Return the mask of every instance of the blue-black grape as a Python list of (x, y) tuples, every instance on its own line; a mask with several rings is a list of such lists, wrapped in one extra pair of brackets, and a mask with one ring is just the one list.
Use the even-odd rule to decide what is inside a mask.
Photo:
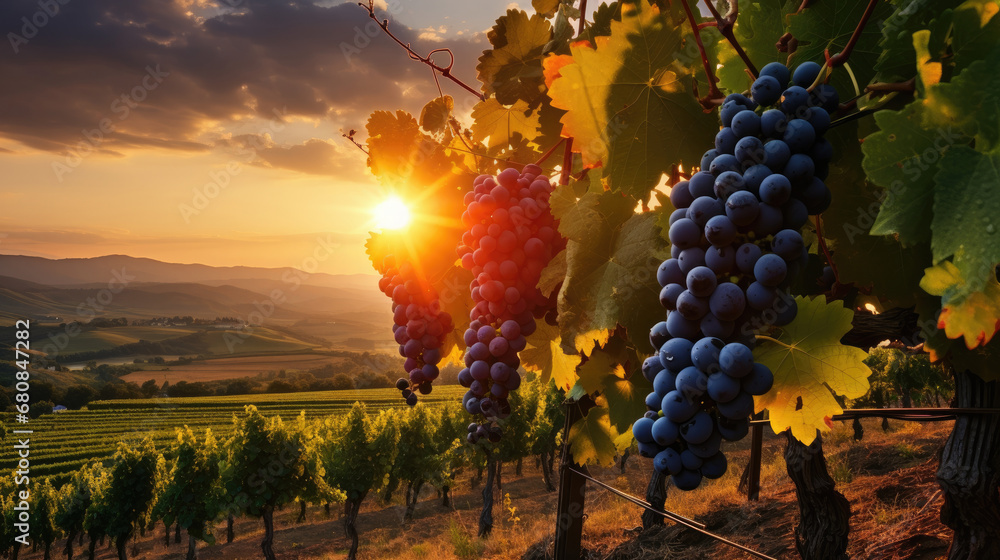
[(770, 76), (761, 76), (751, 85), (751, 93), (753, 98), (763, 105), (771, 105), (778, 101), (781, 96), (782, 90), (782, 84), (779, 83), (778, 80)]
[[(778, 62), (772, 62), (765, 65), (759, 72), (759, 76), (769, 76), (775, 78), (778, 83), (784, 88), (789, 83), (791, 76), (789, 69), (785, 65)], [(757, 100), (758, 103), (763, 104), (761, 100)]]
[(732, 194), (727, 200), (725, 207), (726, 216), (737, 226), (747, 226), (753, 223), (757, 218), (759, 214), (759, 202), (756, 196), (748, 191), (740, 191)]
[(799, 65), (792, 74), (792, 82), (797, 86), (804, 88), (811, 86), (818, 76), (822, 68), (818, 63), (811, 61), (806, 61)]
[(740, 138), (749, 137), (754, 137), (760, 132), (761, 122), (761, 118), (753, 110), (745, 110), (736, 114), (732, 120), (731, 127), (736, 136)]

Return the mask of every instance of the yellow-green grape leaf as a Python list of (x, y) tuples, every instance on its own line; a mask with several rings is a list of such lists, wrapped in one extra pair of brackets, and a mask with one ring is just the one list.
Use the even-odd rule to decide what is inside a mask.
[(566, 274), (567, 267), (566, 258), (566, 252), (564, 248), (552, 258), (542, 272), (538, 282), (538, 289), (543, 296), (549, 297), (552, 293), (562, 282)]
[(523, 366), (526, 370), (539, 373), (544, 383), (551, 378), (560, 389), (569, 390), (577, 381), (576, 369), (580, 365), (582, 358), (579, 353), (570, 354), (564, 353), (559, 327), (549, 325), (544, 321), (538, 321), (536, 331), (527, 337), (528, 345), (519, 355)]
[(624, 326), (633, 345), (645, 344), (649, 328), (663, 318), (662, 308), (657, 305), (660, 288), (656, 280), (656, 270), (666, 254), (666, 244), (653, 212), (635, 214), (636, 200), (614, 192), (586, 193), (578, 201), (568, 187), (559, 187), (550, 200), (553, 213), (560, 221), (559, 230), (568, 240), (566, 251), (567, 271), (558, 299), (559, 322), (564, 343), (576, 343), (584, 335), (596, 330), (613, 330), (619, 325)]
[(574, 137), (573, 149), (581, 153), (584, 165), (591, 167), (600, 164), (611, 189), (621, 191), (644, 201), (671, 165), (683, 162), (690, 166), (699, 161), (707, 146), (711, 146), (718, 124), (715, 117), (704, 112), (692, 93), (692, 79), (686, 66), (677, 66), (684, 50), (681, 29), (670, 25), (657, 9), (644, 0), (640, 0), (634, 4), (623, 5), (621, 21), (610, 21), (610, 37), (596, 37), (594, 48), (583, 42), (571, 45), (572, 63), (561, 67), (548, 92), (553, 106), (567, 111), (562, 117), (563, 135)]
[(533, 101), (544, 88), (542, 61), (545, 47), (552, 35), (551, 24), (541, 15), (535, 14), (530, 16), (522, 10), (508, 10), (505, 16), (500, 17), (489, 36), (493, 49), (485, 51), (479, 59), (477, 76), (482, 85), (482, 91), (488, 95), (494, 94), (500, 103), (508, 105), (520, 100)]
[(949, 261), (944, 261), (935, 266), (927, 269), (920, 283), (921, 288), (933, 295), (942, 296), (942, 308), (938, 320), (938, 328), (943, 329), (949, 340), (963, 337), (967, 349), (973, 349), (988, 344), (1000, 328), (1000, 286), (993, 271), (988, 272), (983, 290), (967, 293), (966, 282), (958, 268)]
[(539, 112), (530, 110), (527, 102), (520, 100), (508, 107), (500, 104), (497, 99), (492, 97), (479, 103), (473, 109), (472, 117), (474, 121), (472, 127), (473, 139), (479, 142), (489, 139), (487, 144), (489, 148), (509, 146), (512, 142), (513, 135), (517, 134), (530, 141), (536, 137), (540, 125)]
[[(587, 358), (578, 369), (579, 383), (588, 394), (602, 389), (609, 375), (613, 376), (618, 367), (627, 366), (631, 369), (638, 360), (637, 356), (633, 348), (629, 347), (623, 332), (618, 331), (615, 336), (611, 336), (587, 353)], [(624, 370), (622, 370), (622, 378), (625, 378)]]
[(454, 102), (451, 96), (446, 95), (434, 99), (427, 103), (423, 108), (419, 119), (421, 128), (432, 133), (437, 133), (445, 130), (454, 108)]
[(868, 390), (871, 371), (863, 362), (868, 354), (857, 348), (841, 344), (840, 340), (852, 327), (853, 312), (838, 301), (828, 304), (822, 295), (812, 299), (797, 297), (798, 310), (796, 318), (784, 328), (777, 339), (761, 339), (754, 352), (756, 361), (770, 368), (774, 375), (774, 386), (767, 394), (755, 398), (755, 411), (768, 410), (772, 429), (776, 432), (790, 429), (793, 436), (806, 445), (811, 444), (818, 431), (830, 430), (829, 417), (844, 412), (833, 394), (852, 399), (862, 397)]
[(628, 374), (625, 366), (617, 365), (611, 374), (607, 375), (604, 380), (602, 392), (609, 404), (609, 420), (615, 430), (631, 435), (629, 431), (632, 424), (646, 412), (645, 398), (652, 390), (652, 385), (642, 375), (640, 370), (641, 362), (628, 364)]
[(605, 466), (612, 464), (616, 453), (615, 439), (619, 436), (610, 425), (608, 405), (604, 398), (597, 397), (597, 406), (590, 409), (586, 416), (576, 421), (570, 428), (568, 437), (573, 458), (577, 463)]

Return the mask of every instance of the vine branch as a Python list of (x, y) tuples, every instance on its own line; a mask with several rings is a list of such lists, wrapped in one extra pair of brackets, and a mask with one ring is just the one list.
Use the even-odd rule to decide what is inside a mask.
[(560, 185), (567, 185), (569, 182), (572, 164), (572, 151), (573, 137), (566, 138), (563, 162), (560, 180)]
[(835, 283), (837, 285), (841, 284), (840, 280), (839, 271), (831, 254), (829, 251), (822, 233), (821, 219), (819, 215), (814, 217), (814, 221), (819, 245), (834, 275)]
[(557, 142), (544, 153), (535, 163), (535, 165), (540, 165), (552, 155), (555, 151), (567, 138), (560, 138)]
[[(734, 28), (739, 12), (738, 0), (729, 0), (729, 9), (724, 16), (720, 14), (711, 0), (705, 0), (706, 5), (716, 21), (716, 25), (721, 33), (733, 47), (744, 63), (754, 79), (759, 75), (757, 69), (750, 59), (735, 37)], [(690, 10), (687, 6), (686, 1), (682, 3), (690, 14)]]
[[(367, 4), (361, 2), (357, 3), (368, 12), (368, 16), (393, 40), (405, 50), (410, 58), (423, 63), (427, 65), (435, 71), (438, 72), (481, 100), (485, 101), (486, 97), (480, 92), (452, 74), (451, 71), (455, 61), (453, 52), (446, 48), (433, 50), (426, 56), (421, 56), (412, 49), (408, 43), (404, 43), (389, 30), (388, 19), (380, 20), (375, 13), (374, 0), (368, 0)], [(450, 61), (448, 65), (443, 67), (436, 64), (432, 61), (430, 57), (437, 52), (446, 52), (450, 57)]]
[(833, 68), (840, 66), (847, 62), (862, 32), (874, 11), (879, 0), (869, 0), (868, 6), (843, 51), (830, 57), (828, 48), (825, 52), (827, 66)]
[(707, 111), (711, 105), (710, 100), (723, 97), (717, 86), (716, 79), (701, 38), (699, 25), (695, 20), (693, 13), (686, 0), (681, 2), (693, 31), (694, 38), (699, 51), (710, 88), (708, 95), (704, 99), (700, 100)]
[(876, 82), (868, 85), (865, 89), (866, 92), (911, 92), (915, 91), (915, 78), (911, 78), (903, 82), (891, 82), (893, 83)]
[(356, 131), (352, 129), (349, 133), (342, 133), (342, 136), (349, 141), (364, 153), (370, 156), (370, 154), (368, 150), (353, 137)]
[(579, 7), (580, 14), (580, 18), (578, 30), (578, 36), (582, 34), (584, 30), (586, 22), (586, 12), (587, 0), (581, 0), (580, 9)]

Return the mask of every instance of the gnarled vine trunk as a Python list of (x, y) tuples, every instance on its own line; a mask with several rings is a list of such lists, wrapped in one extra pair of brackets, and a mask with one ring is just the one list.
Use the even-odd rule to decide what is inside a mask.
[(539, 458), (541, 465), (541, 470), (545, 486), (547, 491), (552, 492), (556, 490), (552, 482), (551, 472), (549, 468), (550, 462), (548, 458), (554, 455), (551, 451), (543, 451)]
[(441, 491), (442, 497), (442, 507), (450, 507), (451, 504), (449, 494), (450, 490), (450, 486), (443, 486)]
[(420, 492), (425, 482), (421, 480), (412, 485), (412, 489), (408, 487), (407, 492), (407, 503), (404, 518), (406, 522), (412, 521)]
[(174, 542), (178, 544), (182, 542), (181, 539), (181, 528), (179, 523), (178, 522), (175, 526), (174, 537)]
[(262, 517), (265, 527), (265, 535), (261, 543), (261, 547), (265, 560), (276, 560), (273, 549), (274, 530), (273, 521), (273, 515), (274, 507), (270, 505), (263, 507)]
[(94, 560), (98, 541), (96, 534), (90, 532), (89, 536), (88, 551), (88, 560)]
[(345, 534), (351, 540), (351, 545), (348, 556), (348, 560), (356, 560), (359, 543), (359, 535), (356, 526), (356, 522), (364, 496), (363, 495), (356, 499), (348, 499), (345, 503), (345, 515), (344, 522)]
[(300, 511), (298, 516), (295, 522), (300, 523), (305, 522), (306, 518), (306, 502), (302, 501), (298, 503), (300, 503)]
[(64, 552), (67, 556), (67, 560), (73, 560), (73, 553), (74, 555), (73, 546), (73, 541), (77, 534), (76, 530), (71, 530), (68, 534), (65, 547)]
[[(648, 484), (646, 494), (646, 501), (655, 508), (662, 510), (665, 506), (666, 494), (666, 482), (667, 476), (654, 468)], [(649, 510), (644, 510), (641, 517), (642, 521), (643, 530), (647, 530), (657, 526), (665, 525), (663, 516)]]
[(846, 498), (835, 489), (835, 482), (828, 472), (822, 448), (822, 440), (817, 431), (817, 437), (808, 447), (786, 432), (788, 443), (785, 453), (786, 467), (789, 476), (795, 485), (801, 520), (795, 529), (796, 547), (803, 560), (848, 560), (847, 551), (849, 529), (850, 505)]
[(230, 512), (227, 517), (227, 543), (232, 543), (234, 539), (235, 535), (234, 530), (234, 515)]
[(482, 538), (489, 536), (493, 527), (493, 493), (497, 471), (497, 461), (492, 454), (488, 454), (486, 481), (482, 491), (483, 505), (479, 521), (479, 527), (478, 536)]
[(188, 547), (186, 556), (186, 560), (197, 560), (197, 540), (192, 534), (188, 533)]
[[(983, 560), (1000, 558), (1000, 442), (1000, 415), (958, 415), (953, 430), (943, 449), (937, 479), (942, 489), (944, 501), (941, 511), (941, 521), (954, 530), (953, 542), (949, 552), (949, 560)], [(1000, 408), (1000, 389), (997, 382), (987, 383), (970, 371), (955, 371), (955, 406), (959, 408)]]
[(128, 556), (127, 552), (128, 538), (121, 536), (115, 539), (115, 544), (117, 555), (119, 560), (127, 560)]
[(169, 548), (171, 541), (171, 529), (170, 525), (165, 522), (164, 524), (165, 526), (165, 538), (164, 542), (165, 546)]

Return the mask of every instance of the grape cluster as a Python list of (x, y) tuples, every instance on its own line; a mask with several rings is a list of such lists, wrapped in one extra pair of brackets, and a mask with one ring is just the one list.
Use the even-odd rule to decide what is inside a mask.
[(781, 63), (767, 64), (751, 87), (751, 96), (731, 94), (720, 109), (722, 125), (713, 148), (704, 154), (699, 171), (673, 187), (669, 198), (676, 209), (669, 218), (670, 258), (659, 266), (660, 302), (667, 310), (666, 320), (652, 327), (649, 340), (658, 354), (646, 359), (641, 370), (655, 390), (645, 399), (649, 411), (632, 426), (641, 455), (654, 458), (654, 469), (672, 475), (677, 487), (686, 491), (697, 487), (703, 478), (719, 478), (728, 466), (720, 442), (741, 440), (748, 432), (748, 419), (754, 412), (754, 396), (764, 395), (773, 386), (773, 372), (753, 360), (754, 332), (767, 325), (784, 326), (793, 320), (798, 309), (787, 289), (809, 257), (800, 231), (810, 216), (823, 212), (832, 200), (825, 182), (832, 153), (831, 145), (823, 136), (839, 103), (834, 87), (816, 83), (822, 66), (808, 61), (795, 69), (794, 75)]
[(379, 282), (379, 289), (393, 300), (393, 331), (395, 340), (399, 345), (399, 354), (405, 358), (404, 369), (408, 374), (408, 378), (401, 378), (395, 383), (408, 405), (413, 406), (418, 402), (417, 393), (428, 394), (432, 391), (432, 383), (439, 375), (438, 365), (441, 359), (441, 349), (446, 337), (454, 328), (450, 314), (441, 310), (439, 299), (434, 290), (419, 278), (411, 263), (403, 263), (397, 267), (393, 256), (388, 256), (385, 265), (385, 272)]
[(463, 267), (474, 273), (471, 289), (474, 307), (470, 314), (471, 323), (464, 336), (466, 345), (465, 368), (459, 373), (458, 380), (468, 391), (462, 401), (467, 412), (484, 417), (485, 422), (469, 425), (468, 441), (474, 443), (483, 437), (498, 442), (502, 433), (495, 421), (510, 415), (509, 393), (517, 389), (521, 382), (518, 353), (526, 347), (526, 338), (536, 330), (535, 319), (549, 315), (549, 321), (554, 320), (554, 298), (544, 297), (536, 287), (542, 271), (551, 259), (565, 244), (558, 231), (548, 203), (553, 186), (537, 165), (528, 165), (521, 171), (509, 167), (496, 176), (482, 175), (476, 178), (473, 190), (466, 195), (467, 208), (461, 219), (467, 228), (458, 251)]

